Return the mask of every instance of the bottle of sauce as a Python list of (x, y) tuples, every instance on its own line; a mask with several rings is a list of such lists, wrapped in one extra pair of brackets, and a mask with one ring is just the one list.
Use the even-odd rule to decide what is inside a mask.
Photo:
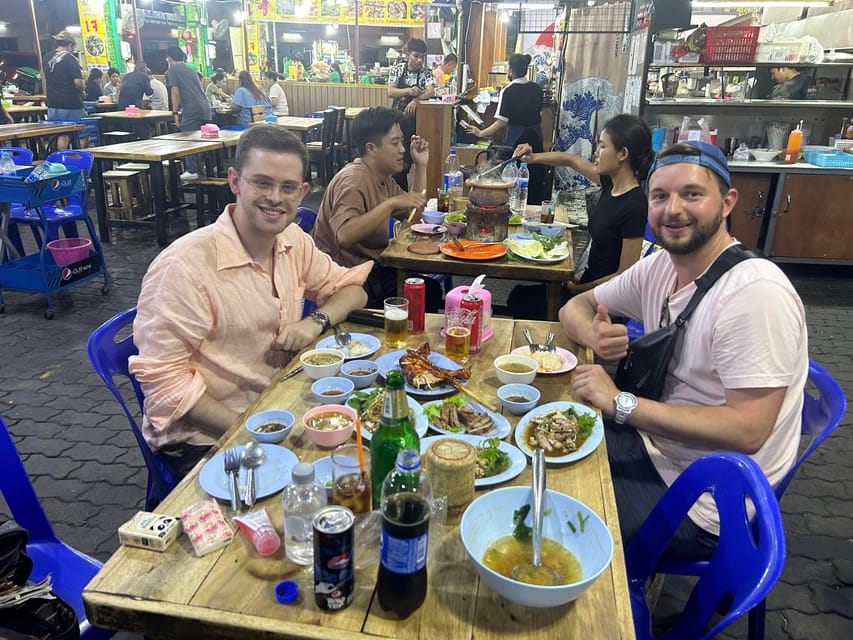
[(428, 475), (421, 469), (420, 449), (406, 448), (399, 451), (395, 467), (384, 481), (381, 493), (382, 526), (380, 559), (376, 589), (378, 600), (383, 609), (405, 618), (421, 606), (426, 596), (427, 588), (427, 564), (429, 521), (432, 499), (432, 491)]
[(410, 417), (407, 397), (404, 388), (404, 374), (398, 370), (391, 370), (387, 376), (383, 411), (378, 427), (371, 440), (371, 472), (373, 507), (378, 508), (384, 480), (394, 468), (398, 453), (405, 448), (412, 448), (419, 450), (420, 442)]
[(783, 160), (785, 164), (792, 164), (798, 162), (800, 149), (802, 143), (803, 135), (802, 129), (803, 121), (801, 120), (795, 129), (789, 135)]

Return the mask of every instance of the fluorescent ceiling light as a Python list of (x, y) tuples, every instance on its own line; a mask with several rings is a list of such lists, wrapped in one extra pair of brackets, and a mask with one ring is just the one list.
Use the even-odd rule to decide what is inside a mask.
[(692, 5), (693, 8), (711, 8), (734, 7), (756, 8), (775, 7), (787, 7), (791, 8), (812, 7), (825, 7), (830, 6), (829, 0), (693, 0)]
[(553, 2), (549, 3), (521, 3), (503, 2), (493, 5), (498, 9), (521, 10), (544, 10), (553, 11), (555, 10)]

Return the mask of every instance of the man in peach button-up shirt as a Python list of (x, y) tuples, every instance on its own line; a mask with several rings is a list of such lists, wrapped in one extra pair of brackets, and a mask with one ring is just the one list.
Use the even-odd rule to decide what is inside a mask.
[[(313, 240), (292, 222), (309, 185), (303, 181), (309, 156), (298, 138), (276, 126), (259, 125), (246, 131), (239, 140), (234, 168), (229, 168), (229, 184), (238, 201), (226, 208), (215, 223), (184, 236), (162, 252), (151, 265), (143, 281), (134, 328), (134, 339), (140, 354), (130, 359), (130, 370), (138, 378), (145, 395), (144, 434), (152, 449), (166, 459), (178, 476), (184, 476), (268, 384), (272, 376), (292, 358), (293, 354), (317, 338), (331, 324), (342, 322), (352, 309), (363, 307), (367, 297), (362, 286), (372, 266), (372, 261), (353, 268), (343, 268), (315, 246)], [(302, 320), (303, 297), (319, 303), (319, 311)]]

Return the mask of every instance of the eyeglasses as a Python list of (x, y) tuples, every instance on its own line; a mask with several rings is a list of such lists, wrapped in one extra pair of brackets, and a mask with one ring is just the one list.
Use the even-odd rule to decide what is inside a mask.
[(292, 195), (296, 193), (301, 189), (302, 183), (296, 182), (285, 182), (278, 184), (268, 178), (260, 177), (252, 177), (250, 178), (243, 178), (257, 191), (267, 195), (273, 192), (276, 188), (282, 193), (286, 195)]

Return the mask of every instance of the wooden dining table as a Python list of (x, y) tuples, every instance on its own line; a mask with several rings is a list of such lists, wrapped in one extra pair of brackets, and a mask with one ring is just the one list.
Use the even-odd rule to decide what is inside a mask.
[(61, 136), (69, 136), (72, 140), (72, 147), (79, 147), (78, 132), (84, 128), (85, 124), (60, 124), (47, 121), (40, 121), (32, 123), (17, 123), (0, 126), (0, 142), (24, 140), (30, 142), (31, 146), (36, 145), (39, 139), (48, 137), (52, 141), (47, 143), (47, 148), (51, 147), (53, 140)]
[[(461, 542), (458, 525), (447, 521), (439, 543), (429, 547), (429, 590), (424, 604), (404, 621), (383, 611), (374, 595), (376, 563), (356, 564), (354, 599), (350, 607), (331, 614), (318, 609), (313, 598), (313, 568), (294, 565), (286, 559), (283, 546), (272, 556), (261, 558), (241, 532), (228, 546), (200, 558), (195, 557), (188, 539), (183, 535), (163, 553), (121, 546), (82, 592), (89, 621), (98, 626), (161, 638), (297, 639), (390, 638), (412, 640), (493, 638), (522, 639), (584, 638), (591, 640), (631, 640), (634, 635), (622, 543), (604, 440), (589, 456), (567, 465), (549, 465), (546, 478), (549, 489), (563, 492), (585, 503), (605, 521), (615, 542), (612, 563), (577, 601), (553, 608), (533, 609), (507, 601), (481, 581)], [(302, 372), (282, 382), (278, 375), (205, 457), (155, 510), (160, 514), (177, 515), (188, 506), (209, 498), (199, 483), (199, 472), (216, 452), (249, 441), (244, 418), (262, 409), (286, 408), (298, 418), (292, 433), (281, 444), (308, 463), (331, 453), (316, 446), (304, 435), (300, 417), (315, 404), (310, 391), (311, 380)], [(492, 319), (493, 334), (469, 363), (473, 372), (468, 384), (476, 393), (494, 399), (498, 381), (491, 361), (524, 342), (520, 331), (529, 327), (539, 336), (554, 328), (559, 334), (556, 344), (575, 353), (582, 364), (592, 362), (592, 352), (571, 342), (555, 323)], [(541, 391), (541, 403), (572, 399), (571, 372), (554, 375), (538, 375), (533, 384)], [(429, 340), (437, 352), (444, 352), (440, 331), (444, 317), (428, 313), (425, 334), (409, 336), (409, 348)], [(292, 605), (277, 604), (273, 588), (282, 580), (295, 580), (300, 586), (300, 595)], [(277, 492), (258, 501), (258, 506), (266, 508), (278, 532), (282, 529), (281, 495)], [(530, 462), (519, 476), (503, 485), (530, 485)], [(382, 330), (345, 323), (343, 329), (381, 336)], [(219, 501), (225, 515), (231, 515), (229, 504)], [(506, 415), (513, 428), (520, 418)], [(376, 355), (390, 351), (384, 345)]]
[(36, 105), (14, 105), (5, 108), (6, 112), (17, 122), (34, 122), (47, 112), (47, 107)]
[[(416, 233), (405, 225), (403, 231), (389, 241), (389, 246), (380, 254), (379, 261), (381, 265), (396, 269), (398, 295), (402, 295), (405, 280), (412, 274), (444, 274), (474, 277), (484, 273), (489, 278), (530, 281), (544, 283), (546, 287), (546, 319), (556, 320), (562, 300), (561, 293), (563, 284), (571, 279), (574, 271), (574, 261), (572, 252), (571, 229), (566, 230), (565, 235), (570, 249), (568, 257), (556, 263), (540, 264), (512, 256), (509, 251), (503, 256), (488, 260), (468, 259), (458, 259), (439, 252), (431, 255), (416, 254), (408, 250), (409, 246), (421, 238), (430, 237), (436, 245), (442, 245), (450, 242), (450, 238), (441, 235), (427, 236)], [(523, 231), (523, 227), (519, 225), (510, 225), (509, 232)]]

